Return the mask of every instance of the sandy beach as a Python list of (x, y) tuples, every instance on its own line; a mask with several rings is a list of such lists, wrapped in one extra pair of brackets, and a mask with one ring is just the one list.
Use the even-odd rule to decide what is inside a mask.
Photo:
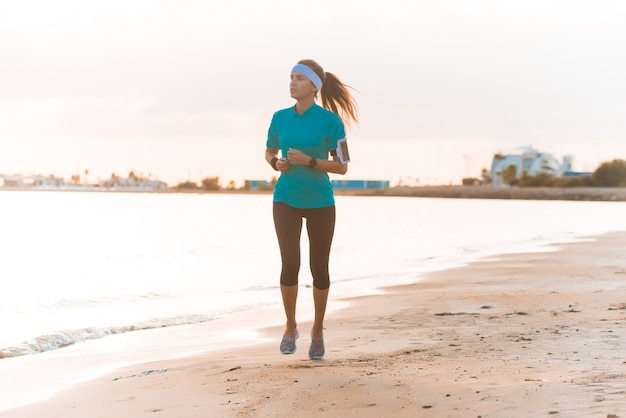
[[(310, 322), (301, 322), (297, 353), (284, 357), (277, 351), (283, 327), (261, 328), (262, 344), (130, 366), (73, 387), (45, 401), (1, 413), (2, 418), (81, 417), (312, 417), (626, 417), (626, 263), (624, 256), (626, 233), (613, 233), (584, 242), (554, 246), (558, 251), (507, 255), (428, 275), (416, 284), (385, 289), (385, 294), (351, 299), (348, 307), (329, 313), (325, 333), (327, 353), (323, 361), (310, 361), (307, 356)], [(300, 298), (312, 297), (303, 291)]]

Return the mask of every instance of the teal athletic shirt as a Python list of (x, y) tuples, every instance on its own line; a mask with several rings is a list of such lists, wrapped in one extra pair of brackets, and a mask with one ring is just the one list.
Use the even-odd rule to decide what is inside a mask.
[[(301, 114), (296, 113), (295, 106), (275, 112), (269, 128), (266, 147), (280, 150), (282, 156), (286, 158), (289, 148), (299, 150), (310, 156), (323, 160), (327, 160), (331, 150), (335, 150), (337, 146), (337, 140), (345, 137), (344, 125), (338, 115), (321, 107), (315, 104)], [(282, 202), (296, 208), (319, 208), (333, 206), (335, 202), (331, 183), (327, 172), (314, 168), (309, 168), (304, 165), (291, 165), (289, 171), (281, 173), (274, 190), (273, 202)]]

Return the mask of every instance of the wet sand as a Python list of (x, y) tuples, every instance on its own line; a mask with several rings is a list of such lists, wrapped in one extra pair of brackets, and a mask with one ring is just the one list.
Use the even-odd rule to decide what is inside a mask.
[[(312, 361), (307, 358), (310, 322), (299, 323), (298, 353), (285, 357), (277, 352), (283, 327), (262, 328), (261, 335), (270, 342), (228, 350), (207, 352), (188, 357), (136, 364), (70, 388), (43, 402), (0, 413), (3, 418), (152, 416), (157, 417), (458, 417), (626, 417), (626, 233), (614, 233), (579, 243), (559, 245), (559, 251), (508, 255), (429, 275), (417, 284), (388, 288), (385, 294), (351, 299), (349, 307), (329, 313), (325, 333), (327, 352), (324, 360)], [(312, 297), (302, 290), (300, 298)]]

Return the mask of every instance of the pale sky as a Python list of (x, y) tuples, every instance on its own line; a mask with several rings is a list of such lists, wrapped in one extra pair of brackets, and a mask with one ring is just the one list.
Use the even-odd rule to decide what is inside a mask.
[(219, 176), (222, 184), (245, 179), (269, 179), (275, 174), (263, 159), (267, 130), (273, 111), (294, 105), (288, 90), (290, 68), (301, 58), (312, 58), (356, 89), (361, 123), (348, 134), (352, 160), (346, 179), (384, 179), (396, 184), (400, 178), (419, 180), (418, 184), (459, 182), (463, 176), (475, 176), (490, 165), (492, 154), (527, 144), (558, 157), (572, 155), (576, 170), (593, 171), (600, 162), (626, 156), (626, 2), (619, 0), (429, 1), (415, 0), (344, 1), (230, 0), (0, 0), (0, 174), (54, 174), (65, 178), (89, 170), (91, 180), (109, 178), (112, 172), (125, 176), (131, 170), (162, 179), (172, 185), (182, 180)]

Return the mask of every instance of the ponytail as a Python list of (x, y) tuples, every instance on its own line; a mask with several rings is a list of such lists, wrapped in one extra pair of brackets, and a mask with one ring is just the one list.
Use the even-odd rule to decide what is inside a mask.
[(320, 93), (322, 101), (322, 106), (326, 109), (331, 111), (339, 116), (345, 125), (350, 127), (353, 123), (358, 125), (357, 104), (349, 90), (351, 88), (340, 81), (338, 77), (332, 73), (324, 72), (323, 68), (314, 60), (306, 59), (299, 61), (299, 64), (303, 64), (309, 67), (319, 76), (323, 83)]

